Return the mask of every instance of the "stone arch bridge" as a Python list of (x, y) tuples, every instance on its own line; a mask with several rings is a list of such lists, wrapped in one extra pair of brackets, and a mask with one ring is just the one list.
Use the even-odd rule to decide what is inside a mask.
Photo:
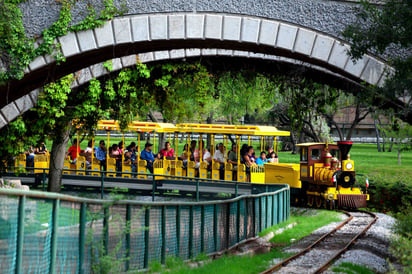
[[(301, 66), (305, 66), (344, 81), (356, 84), (363, 82), (374, 85), (381, 85), (385, 82), (387, 67), (383, 59), (370, 55), (365, 55), (362, 59), (355, 63), (346, 55), (350, 45), (339, 38), (340, 31), (354, 20), (353, 3), (315, 0), (279, 1), (267, 1), (271, 3), (254, 3), (261, 1), (245, 0), (230, 4), (225, 1), (174, 1), (126, 1), (129, 13), (109, 21), (98, 29), (70, 33), (57, 39), (67, 61), (57, 66), (53, 56), (41, 56), (31, 62), (26, 71), (23, 79), (10, 82), (0, 87), (0, 128), (4, 126), (35, 105), (39, 93), (43, 85), (70, 73), (78, 74), (75, 86), (84, 84), (94, 77), (99, 77), (107, 73), (101, 62), (112, 59), (115, 70), (136, 64), (136, 57), (145, 62), (201, 56), (227, 56), (241, 58), (252, 58), (290, 63)], [(44, 10), (44, 1), (36, 0), (24, 3), (22, 7), (27, 35), (37, 35), (48, 23), (46, 18), (53, 17), (54, 9)], [(46, 19), (37, 24), (30, 21), (41, 13)], [(82, 7), (80, 3), (74, 10), (74, 14), (80, 14)]]

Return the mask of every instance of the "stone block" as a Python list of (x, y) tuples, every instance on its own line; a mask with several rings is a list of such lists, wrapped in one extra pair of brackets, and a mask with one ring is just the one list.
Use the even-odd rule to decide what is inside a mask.
[(357, 77), (361, 77), (360, 76), (365, 67), (367, 60), (366, 56), (363, 56), (363, 58), (356, 61), (356, 64), (350, 57), (345, 67), (345, 71)]
[(329, 57), (329, 55), (333, 45), (333, 39), (329, 37), (321, 35), (317, 35), (311, 56), (314, 58), (319, 59), (323, 61), (327, 61)]
[(0, 112), (0, 128), (1, 128), (7, 125), (8, 124), (6, 120), (2, 114)]
[(163, 50), (165, 51), (155, 51), (154, 54), (154, 60), (157, 61), (161, 60), (165, 60), (169, 59), (169, 51), (167, 50)]
[(31, 98), (34, 105), (37, 105), (37, 102), (39, 94), (42, 90), (41, 88), (38, 88), (34, 90), (29, 93), (30, 98)]
[(114, 45), (113, 29), (112, 26), (111, 21), (108, 21), (102, 26), (94, 30), (97, 43), (98, 47), (104, 47)]
[(164, 40), (168, 39), (167, 34), (168, 36), (167, 23), (167, 16), (165, 15), (153, 15), (149, 17), (150, 27), (150, 35), (152, 40)]
[(201, 52), (200, 49), (186, 49), (186, 57), (199, 56), (200, 56)]
[(343, 69), (344, 68), (349, 57), (347, 53), (349, 48), (348, 46), (338, 41), (335, 41), (328, 63), (329, 63), (335, 66)]
[(298, 28), (294, 26), (281, 23), (279, 27), (276, 45), (281, 48), (292, 50), (293, 49), (296, 36)]
[(149, 53), (144, 53), (138, 54), (138, 56), (139, 58), (142, 63), (146, 63), (150, 62), (154, 60), (153, 53), (154, 52), (147, 52)]
[(15, 103), (21, 114), (27, 111), (33, 107), (34, 106), (32, 100), (31, 100), (29, 95), (24, 95), (26, 96), (21, 97), (15, 101)]
[(232, 56), (233, 54), (233, 50), (221, 49), (217, 49), (217, 55), (226, 56)]
[(134, 54), (132, 55), (121, 57), (121, 61), (123, 66), (123, 68), (128, 67), (130, 67), (136, 65), (137, 61), (136, 59), (136, 55)]
[(33, 71), (41, 67), (46, 65), (46, 62), (43, 56), (39, 56), (33, 60), (29, 65), (30, 70)]
[(77, 33), (78, 40), (80, 48), (80, 49), (82, 52), (90, 50), (93, 50), (97, 48), (97, 45), (95, 39), (94, 34), (92, 30), (88, 30), (84, 31), (81, 31)]
[(235, 50), (233, 52), (233, 56), (244, 57), (249, 57), (249, 53), (247, 51), (243, 51)]
[(185, 55), (185, 50), (183, 49), (180, 49), (176, 50), (171, 50), (169, 54), (170, 54), (170, 58), (173, 59), (178, 59), (183, 58), (187, 55)]
[(133, 41), (136, 42), (142, 41), (146, 41), (150, 40), (149, 33), (149, 29), (148, 16), (137, 16), (132, 18), (131, 19), (132, 31)]
[(103, 65), (103, 63), (96, 63), (98, 64), (91, 65), (90, 68), (91, 73), (94, 78), (97, 78), (109, 73), (108, 72), (107, 70)]
[(75, 33), (71, 32), (70, 32), (66, 35), (58, 38), (58, 39), (61, 45), (61, 49), (63, 54), (66, 58), (74, 55), (78, 54), (80, 51), (79, 47), (77, 43), (77, 38)]
[(169, 33), (169, 39), (185, 39), (185, 16), (183, 15), (169, 15), (168, 18), (168, 23), (169, 29), (168, 27)]
[(206, 15), (205, 24), (205, 38), (208, 39), (216, 39), (220, 40), (222, 37), (222, 25), (223, 17), (220, 15)]
[(79, 73), (77, 75), (77, 81), (79, 85), (82, 85), (90, 81), (93, 77), (91, 72), (89, 68), (88, 67), (79, 71)]
[(19, 116), (20, 113), (16, 105), (15, 106), (14, 102), (13, 102), (5, 106), (1, 109), (1, 114), (5, 117), (6, 121), (10, 123), (12, 121), (18, 116)]
[(377, 85), (381, 77), (384, 72), (384, 64), (374, 58), (368, 56), (369, 61), (368, 62), (360, 78), (370, 84)]
[(315, 32), (311, 31), (301, 28), (299, 28), (295, 44), (294, 51), (300, 53), (307, 55), (310, 55), (312, 50), (316, 35)]
[(262, 20), (261, 22), (259, 38), (259, 43), (262, 44), (267, 45), (274, 46), (276, 42), (277, 33), (279, 25), (279, 23), (274, 22), (266, 20)]
[(132, 40), (131, 27), (129, 18), (115, 18), (113, 21), (114, 34), (115, 38), (116, 44), (130, 43)]
[(202, 49), (202, 52), (201, 52), (203, 56), (216, 56), (217, 54), (217, 49)]
[(117, 71), (122, 69), (122, 65), (121, 60), (120, 58), (114, 58), (113, 60), (112, 58), (112, 63), (113, 71)]
[(239, 41), (240, 39), (241, 19), (240, 17), (228, 16), (224, 16), (223, 19), (223, 40)]
[(203, 39), (204, 37), (204, 32), (203, 34), (204, 26), (204, 15), (195, 14), (193, 15), (187, 15), (186, 18), (186, 38), (191, 39)]
[(258, 43), (257, 42), (259, 35), (260, 24), (260, 20), (252, 18), (243, 18), (242, 22), (241, 35), (241, 41), (254, 43)]

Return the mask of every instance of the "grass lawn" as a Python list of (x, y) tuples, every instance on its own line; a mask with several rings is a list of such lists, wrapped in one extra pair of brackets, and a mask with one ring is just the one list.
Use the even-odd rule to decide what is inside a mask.
[[(313, 230), (333, 222), (340, 221), (339, 213), (332, 211), (320, 210), (314, 215), (304, 214), (305, 212), (299, 211), (299, 213), (292, 211), (292, 215), (288, 221), (264, 230), (260, 235), (264, 235), (272, 231), (276, 231), (281, 228), (283, 228), (292, 223), (297, 223), (294, 227), (286, 230), (282, 233), (274, 237), (271, 241), (277, 244), (278, 247), (274, 248), (271, 252), (251, 257), (247, 256), (230, 256), (228, 255), (197, 268), (191, 268), (180, 260), (175, 258), (168, 258), (164, 268), (158, 263), (151, 264), (151, 273), (195, 273), (199, 274), (222, 273), (258, 273), (269, 267), (271, 261), (275, 258), (286, 258), (293, 254), (283, 253), (282, 249), (290, 244), (292, 239), (298, 240), (310, 234)], [(200, 259), (204, 259), (203, 255)]]

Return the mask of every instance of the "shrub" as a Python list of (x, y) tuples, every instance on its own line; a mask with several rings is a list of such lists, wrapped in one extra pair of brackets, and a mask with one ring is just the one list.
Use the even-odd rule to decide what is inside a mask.
[[(370, 186), (368, 189), (368, 193), (370, 194), (370, 200), (368, 203), (368, 208), (374, 208), (379, 211), (384, 212), (390, 211), (395, 212), (399, 212), (408, 207), (412, 202), (412, 184), (410, 183), (410, 179), (405, 176), (399, 176), (395, 177), (382, 175), (376, 175), (369, 178)], [(365, 188), (365, 184), (364, 179), (358, 179), (360, 184), (362, 188)]]

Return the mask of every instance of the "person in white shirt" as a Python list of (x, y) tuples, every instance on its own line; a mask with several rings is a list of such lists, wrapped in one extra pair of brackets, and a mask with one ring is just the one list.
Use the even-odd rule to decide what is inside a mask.
[(220, 163), (220, 170), (219, 168), (220, 174), (220, 179), (223, 180), (224, 178), (224, 167), (226, 160), (225, 154), (224, 151), (223, 143), (219, 143), (218, 146), (218, 150), (216, 150), (215, 155), (214, 153), (213, 159), (216, 162)]

